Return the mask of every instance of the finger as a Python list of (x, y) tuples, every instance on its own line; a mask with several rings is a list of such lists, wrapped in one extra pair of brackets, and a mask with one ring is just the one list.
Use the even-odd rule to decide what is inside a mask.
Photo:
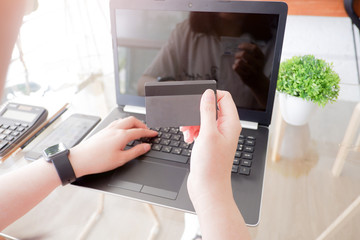
[(202, 96), (200, 105), (201, 125), (200, 130), (204, 130), (208, 131), (216, 129), (216, 103), (214, 91), (210, 89), (207, 89)]
[(139, 144), (127, 150), (123, 151), (122, 152), (122, 159), (126, 161), (126, 162), (131, 160), (135, 158), (144, 154), (150, 150), (151, 146), (152, 145), (145, 143), (141, 143), (143, 144)]
[(130, 141), (146, 137), (154, 137), (158, 135), (158, 132), (152, 130), (146, 129), (137, 128), (134, 128), (126, 130), (125, 135), (123, 132), (123, 138), (127, 141), (125, 142), (130, 142)]
[(240, 133), (241, 129), (241, 126), (238, 114), (237, 109), (230, 93), (226, 91), (221, 91), (217, 91), (218, 100), (219, 112), (219, 116), (218, 121), (222, 123), (219, 127), (220, 132), (224, 133), (225, 134), (232, 134), (236, 132)]
[(147, 127), (143, 122), (132, 116), (129, 117), (115, 121), (113, 125), (113, 127), (123, 129), (139, 128), (143, 128), (147, 129)]

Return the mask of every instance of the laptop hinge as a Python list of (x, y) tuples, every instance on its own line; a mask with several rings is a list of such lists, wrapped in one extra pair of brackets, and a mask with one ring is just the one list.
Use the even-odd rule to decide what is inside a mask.
[(146, 114), (146, 110), (145, 107), (134, 106), (130, 105), (125, 105), (123, 109), (124, 112), (135, 113), (142, 114)]
[(258, 123), (254, 122), (246, 121), (241, 120), (240, 123), (241, 121), (242, 128), (244, 128), (256, 130), (258, 129)]

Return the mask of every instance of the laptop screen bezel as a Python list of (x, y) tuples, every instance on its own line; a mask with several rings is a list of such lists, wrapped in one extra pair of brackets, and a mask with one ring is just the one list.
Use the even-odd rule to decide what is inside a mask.
[(254, 110), (238, 108), (239, 119), (247, 121), (256, 122), (260, 125), (270, 126), (271, 121), (279, 67), (281, 58), (281, 54), (287, 15), (287, 4), (283, 2), (271, 2), (249, 1), (234, 1), (230, 2), (224, 1), (206, 1), (202, 0), (188, 1), (164, 1), (152, 0), (148, 1), (138, 0), (110, 0), (110, 7), (111, 31), (112, 38), (114, 63), (115, 83), (116, 99), (119, 106), (129, 105), (145, 107), (145, 98), (141, 96), (128, 95), (120, 93), (119, 78), (117, 41), (116, 26), (116, 9), (139, 10), (151, 10), (176, 11), (225, 12), (258, 13), (256, 14), (274, 14), (279, 16), (277, 33), (274, 52), (273, 67), (273, 71), (271, 75), (267, 105), (265, 111)]

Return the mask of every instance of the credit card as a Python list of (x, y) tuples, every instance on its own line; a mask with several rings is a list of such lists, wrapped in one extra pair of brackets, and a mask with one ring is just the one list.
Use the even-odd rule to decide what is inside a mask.
[[(196, 126), (200, 125), (200, 103), (202, 95), (207, 89), (211, 89), (216, 93), (216, 80), (193, 80), (191, 81), (178, 81), (156, 82), (149, 82), (145, 83), (146, 118), (146, 123), (148, 127), (168, 127), (191, 126)], [(214, 103), (216, 107), (216, 99)]]

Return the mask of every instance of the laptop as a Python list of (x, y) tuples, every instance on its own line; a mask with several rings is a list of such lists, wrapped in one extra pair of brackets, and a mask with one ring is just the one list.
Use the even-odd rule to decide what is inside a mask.
[[(111, 29), (114, 57), (115, 87), (117, 106), (99, 125), (94, 132), (98, 131), (116, 119), (132, 116), (145, 121), (145, 109), (144, 82), (153, 81), (216, 80), (218, 89), (230, 91), (236, 104), (243, 128), (240, 136), (232, 170), (232, 187), (234, 197), (247, 225), (255, 226), (259, 223), (268, 140), (269, 127), (271, 120), (287, 12), (287, 4), (279, 2), (230, 1), (206, 1), (110, 0)], [(158, 127), (159, 137), (152, 139), (145, 139), (129, 142), (127, 149), (142, 141), (149, 141), (152, 145), (151, 151), (119, 168), (105, 173), (85, 176), (75, 181), (75, 185), (93, 189), (157, 205), (192, 213), (194, 209), (187, 192), (187, 178), (190, 168), (189, 164), (192, 145), (184, 143), (182, 134), (177, 127)]]

